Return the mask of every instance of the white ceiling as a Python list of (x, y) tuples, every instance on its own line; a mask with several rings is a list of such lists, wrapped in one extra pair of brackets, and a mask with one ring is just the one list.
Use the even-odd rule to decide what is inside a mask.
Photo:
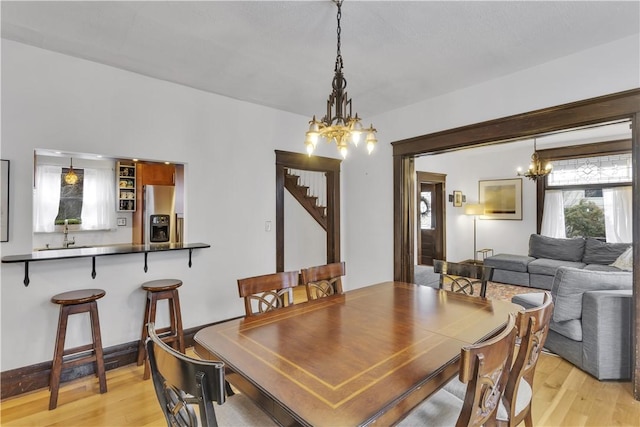
[[(336, 5), (331, 1), (172, 1), (108, 2), (6, 1), (1, 2), (2, 37), (230, 97), (308, 116), (324, 115), (332, 81), (336, 52)], [(425, 99), (515, 72), (602, 44), (640, 33), (640, 1), (510, 1), (502, 2), (468, 1), (368, 1), (346, 0), (342, 8), (342, 53), (349, 94), (353, 99), (354, 112), (365, 118), (418, 102)]]

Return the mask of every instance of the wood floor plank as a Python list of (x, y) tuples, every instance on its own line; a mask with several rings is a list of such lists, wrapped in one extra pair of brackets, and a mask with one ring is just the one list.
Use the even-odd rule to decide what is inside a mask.
[[(85, 426), (106, 427), (129, 426), (151, 427), (166, 425), (155, 396), (151, 380), (142, 381), (143, 368), (130, 365), (107, 372), (108, 393), (100, 394), (97, 379), (93, 376), (62, 384), (58, 408), (52, 411), (48, 410), (49, 391), (44, 389), (6, 399), (0, 403), (0, 425), (5, 426), (37, 427), (50, 426)], [(541, 427), (640, 426), (640, 402), (633, 400), (631, 383), (611, 381), (601, 382), (581, 371), (559, 357), (543, 354), (538, 363), (534, 385), (533, 417), (534, 425)], [(188, 355), (195, 356), (192, 349), (188, 349)]]

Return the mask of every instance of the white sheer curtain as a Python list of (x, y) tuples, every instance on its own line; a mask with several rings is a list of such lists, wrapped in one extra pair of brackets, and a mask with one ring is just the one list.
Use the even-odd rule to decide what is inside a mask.
[(35, 188), (33, 194), (33, 226), (34, 232), (51, 232), (55, 231), (55, 219), (58, 213), (60, 198), (60, 191), (62, 167), (49, 165), (37, 165), (35, 175)]
[(632, 187), (626, 187), (607, 188), (603, 189), (604, 212), (606, 241), (614, 243), (628, 243), (632, 242)]
[(541, 227), (541, 234), (547, 236), (559, 238), (566, 238), (563, 193), (561, 190), (547, 190), (545, 193), (542, 222)]
[[(116, 228), (115, 197), (115, 175), (113, 169), (99, 168), (83, 168), (84, 173), (83, 194), (83, 204), (81, 216), (82, 223), (78, 228), (82, 230), (103, 230)], [(60, 191), (62, 166), (38, 165), (36, 169), (34, 197), (33, 196), (34, 216), (33, 232), (55, 232), (55, 219), (58, 213), (60, 201)]]
[(82, 224), (81, 228), (84, 230), (98, 230), (111, 229), (116, 227), (115, 202), (115, 191), (114, 189), (115, 177), (113, 169), (92, 169), (84, 168), (84, 187), (83, 191)]

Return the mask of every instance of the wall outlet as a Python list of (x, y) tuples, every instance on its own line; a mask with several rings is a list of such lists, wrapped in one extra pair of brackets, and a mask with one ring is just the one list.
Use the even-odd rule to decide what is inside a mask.
[(126, 218), (117, 218), (117, 225), (120, 226), (126, 226)]

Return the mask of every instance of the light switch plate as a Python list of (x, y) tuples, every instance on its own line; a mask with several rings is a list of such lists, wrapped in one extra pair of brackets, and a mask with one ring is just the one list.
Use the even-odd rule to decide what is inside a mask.
[(126, 226), (126, 218), (117, 218), (117, 225), (120, 226)]

